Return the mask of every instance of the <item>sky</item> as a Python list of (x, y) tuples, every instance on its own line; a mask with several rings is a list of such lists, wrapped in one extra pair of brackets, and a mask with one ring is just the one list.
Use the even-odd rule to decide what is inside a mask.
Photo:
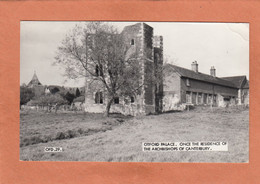
[[(159, 35), (163, 36), (164, 52), (164, 58), (168, 58), (168, 62), (191, 70), (191, 63), (196, 60), (199, 65), (199, 72), (209, 74), (211, 65), (215, 67), (217, 77), (246, 75), (249, 80), (249, 23), (209, 23), (175, 22), (145, 22), (154, 28), (154, 35)], [(66, 79), (63, 75), (64, 71), (61, 66), (54, 66), (53, 64), (57, 49), (68, 32), (78, 24), (83, 24), (83, 22), (65, 21), (21, 21), (20, 42), (20, 84), (28, 84), (32, 78), (35, 71), (40, 82), (44, 85), (55, 85), (75, 87), (80, 87), (84, 85), (84, 79), (75, 81)], [(109, 22), (122, 31), (125, 26), (137, 23), (135, 22)]]

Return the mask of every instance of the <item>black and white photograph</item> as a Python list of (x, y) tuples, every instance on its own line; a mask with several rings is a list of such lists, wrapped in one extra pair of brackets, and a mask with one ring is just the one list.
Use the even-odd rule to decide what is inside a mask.
[(148, 22), (76, 21), (20, 21), (20, 161), (73, 161), (96, 162), (156, 162), (215, 163), (249, 163), (249, 23), (191, 22)]

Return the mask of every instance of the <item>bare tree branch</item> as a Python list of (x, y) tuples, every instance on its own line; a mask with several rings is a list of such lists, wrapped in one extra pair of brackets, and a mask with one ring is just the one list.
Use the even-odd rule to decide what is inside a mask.
[[(77, 25), (63, 40), (55, 58), (55, 62), (65, 68), (65, 75), (72, 80), (81, 77), (89, 77), (93, 80), (97, 80), (101, 82), (108, 93), (107, 114), (109, 113), (110, 106), (114, 98), (119, 95), (126, 96), (135, 96), (139, 93), (141, 88), (145, 86), (145, 82), (141, 82), (142, 73), (140, 63), (137, 54), (133, 54), (130, 58), (126, 58), (127, 48), (123, 37), (114, 26), (103, 22), (89, 22), (83, 26)], [(153, 78), (151, 75), (151, 81)]]

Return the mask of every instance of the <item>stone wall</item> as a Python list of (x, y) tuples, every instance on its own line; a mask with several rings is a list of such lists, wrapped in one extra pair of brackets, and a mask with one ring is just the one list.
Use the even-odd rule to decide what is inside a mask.
[[(145, 83), (141, 90), (141, 92), (136, 98), (134, 103), (129, 104), (123, 102), (125, 101), (124, 97), (119, 97), (119, 104), (112, 104), (111, 108), (111, 112), (115, 112), (125, 114), (135, 115), (142, 114), (147, 114), (155, 112), (155, 88), (154, 84), (151, 80), (151, 75), (155, 74), (154, 73), (153, 50), (153, 28), (143, 23), (138, 23), (133, 25), (125, 27), (121, 34), (123, 35), (125, 44), (126, 52), (126, 59), (137, 59), (141, 64), (141, 71), (143, 75), (140, 79), (140, 83)], [(107, 97), (106, 92), (104, 87), (98, 83), (90, 81), (94, 79), (90, 77), (86, 79), (86, 86), (85, 95), (86, 95), (85, 102), (85, 110), (89, 112), (104, 112), (106, 107), (107, 101)], [(95, 104), (95, 93), (100, 90), (103, 94), (103, 104)]]
[[(86, 80), (85, 98), (85, 111), (88, 112), (101, 113), (105, 112), (105, 109), (107, 101), (106, 95), (106, 91), (101, 81), (95, 80), (92, 79), (94, 78), (89, 78), (87, 79)], [(96, 104), (95, 101), (95, 96), (96, 92), (102, 92), (104, 96), (103, 97), (103, 104)]]
[[(132, 57), (136, 58), (141, 57), (139, 56), (143, 54), (142, 46), (143, 48), (143, 36), (142, 23), (137, 23), (139, 24), (133, 24), (135, 25), (128, 26), (124, 28), (121, 34), (123, 35), (125, 44), (125, 48), (127, 51), (126, 55), (126, 59), (132, 58)], [(132, 42), (133, 40), (133, 44)]]
[(144, 23), (143, 24), (143, 56), (141, 56), (145, 59), (143, 60), (144, 68), (144, 85), (145, 85), (143, 89), (144, 91), (144, 103), (145, 114), (154, 113), (155, 111), (155, 84), (153, 80), (154, 76), (154, 63), (153, 58), (154, 60), (153, 45), (153, 28), (148, 25)]
[(154, 63), (150, 62), (151, 61), (146, 61), (145, 64), (145, 68), (144, 73), (145, 71), (144, 83), (145, 87), (144, 88), (144, 96), (145, 104), (148, 105), (154, 105), (154, 101), (155, 97), (154, 93), (155, 91), (153, 83), (155, 82), (151, 80), (153, 80), (151, 75), (152, 75), (155, 73), (153, 72), (154, 68)]
[[(85, 93), (85, 110), (86, 112), (97, 113), (103, 113), (106, 111), (106, 107), (108, 102), (108, 98), (106, 90), (101, 82), (96, 80), (89, 83), (88, 88)], [(134, 100), (133, 104), (129, 98), (130, 97), (119, 97), (119, 104), (112, 103), (110, 111), (112, 113), (120, 113), (126, 115), (131, 115), (135, 116), (138, 115), (145, 114), (145, 109), (141, 107), (145, 106), (144, 105), (142, 96), (136, 96), (135, 98), (134, 96)], [(102, 92), (103, 98), (103, 103), (95, 103), (95, 96), (96, 92)]]
[[(143, 76), (140, 80), (140, 82), (145, 84), (142, 88), (141, 93), (139, 97), (140, 100), (136, 102), (137, 109), (138, 113), (143, 113), (147, 114), (155, 112), (155, 89), (152, 77), (154, 73), (153, 50), (153, 28), (148, 25), (144, 23), (137, 23), (137, 24), (125, 27), (122, 33), (125, 39), (126, 47), (128, 49), (127, 54), (127, 58), (131, 57), (135, 55), (141, 64), (142, 68), (141, 69), (142, 74), (143, 72)], [(134, 45), (128, 44), (134, 39)]]
[(157, 40), (156, 44), (157, 42), (156, 46), (158, 47), (154, 47), (154, 73), (155, 77), (157, 80), (155, 86), (155, 111), (159, 113), (163, 111), (163, 90), (164, 92), (163, 85), (163, 56), (162, 37), (158, 37), (160, 38), (159, 43), (159, 45)]
[(146, 58), (152, 60), (153, 63), (153, 28), (148, 25), (144, 23), (143, 24), (143, 31), (144, 43), (143, 47), (144, 51), (144, 58)]

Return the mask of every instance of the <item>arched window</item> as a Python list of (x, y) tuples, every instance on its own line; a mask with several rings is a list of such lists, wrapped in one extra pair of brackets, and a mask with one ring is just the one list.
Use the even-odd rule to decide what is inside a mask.
[(134, 97), (132, 95), (131, 97), (130, 100), (131, 98), (131, 103), (134, 103), (135, 101)]
[(131, 45), (134, 45), (135, 44), (134, 39), (131, 39)]
[(96, 70), (95, 72), (97, 77), (98, 76), (103, 76), (103, 66), (101, 63), (100, 65), (96, 65), (95, 71)]
[(96, 76), (99, 76), (99, 66), (97, 64), (95, 70), (96, 68)]
[(98, 104), (103, 104), (103, 96), (102, 92), (96, 92), (95, 95), (95, 103)]

